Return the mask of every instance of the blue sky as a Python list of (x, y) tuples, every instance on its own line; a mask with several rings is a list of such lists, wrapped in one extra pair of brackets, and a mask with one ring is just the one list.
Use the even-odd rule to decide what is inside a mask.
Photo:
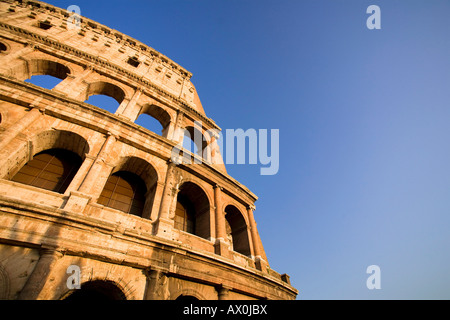
[[(450, 225), (450, 25), (448, 21), (450, 1), (380, 0), (236, 0), (84, 1), (48, 0), (54, 5), (65, 8), (74, 3), (81, 8), (81, 14), (131, 36), (161, 52), (190, 71), (206, 112), (223, 129), (280, 129), (280, 171), (274, 176), (260, 176), (260, 165), (227, 165), (228, 173), (258, 195), (255, 214), (260, 234), (272, 268), (281, 273), (289, 273), (293, 285), (300, 290), (298, 299), (450, 299), (450, 242), (448, 229)], [(381, 8), (381, 30), (368, 30), (366, 8), (373, 3)], [(381, 268), (381, 290), (368, 290), (366, 268), (374, 264)]]

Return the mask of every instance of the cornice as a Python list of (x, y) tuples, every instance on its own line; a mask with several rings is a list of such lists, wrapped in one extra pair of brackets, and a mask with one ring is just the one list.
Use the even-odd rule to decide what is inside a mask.
[[(113, 38), (113, 37), (121, 39), (126, 45), (139, 51), (144, 51), (149, 53), (150, 55), (159, 57), (170, 67), (179, 71), (182, 76), (189, 80), (192, 76), (192, 73), (187, 70), (180, 65), (161, 53), (149, 46), (117, 30), (109, 28), (108, 26), (104, 25), (83, 16), (80, 16), (81, 20), (81, 26), (80, 27), (83, 32), (87, 30), (92, 30), (95, 32), (103, 32)], [(65, 9), (40, 1), (35, 0), (31, 1), (24, 1), (21, 3), (15, 2), (11, 0), (0, 0), (1, 2), (7, 3), (14, 7), (30, 8), (30, 11), (47, 12), (49, 15), (63, 19), (68, 17), (74, 13)]]
[[(149, 81), (125, 69), (110, 62), (105, 59), (85, 52), (52, 39), (9, 24), (0, 21), (0, 29), (8, 30), (8, 31), (27, 39), (35, 41), (41, 44), (59, 51), (87, 60), (92, 63), (94, 71), (100, 67), (106, 68), (126, 77), (136, 82), (142, 87), (146, 87), (154, 90), (159, 94), (171, 100), (183, 109), (188, 114), (194, 114), (194, 116), (213, 128), (221, 130), (212, 119), (207, 117), (190, 106), (186, 102)], [(45, 48), (35, 45), (36, 50), (45, 51)]]

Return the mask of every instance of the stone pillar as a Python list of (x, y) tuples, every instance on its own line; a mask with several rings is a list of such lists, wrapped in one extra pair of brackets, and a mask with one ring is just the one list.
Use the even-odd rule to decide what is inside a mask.
[(159, 270), (149, 269), (144, 271), (146, 276), (147, 280), (146, 290), (144, 300), (166, 300), (169, 298), (170, 294), (168, 286), (168, 278), (165, 272)]
[(87, 95), (88, 83), (84, 80), (89, 77), (94, 71), (92, 66), (88, 66), (82, 73), (76, 76), (72, 75), (69, 75), (54, 88), (52, 89), (55, 91), (63, 94), (71, 98), (79, 100), (84, 101), (88, 98)]
[(166, 128), (163, 128), (162, 135), (164, 137), (168, 139), (172, 139), (173, 137), (174, 132), (175, 128), (175, 123), (174, 121), (170, 121)]
[(93, 156), (87, 155), (82, 165), (71, 183), (64, 194), (70, 196), (62, 209), (69, 211), (82, 213), (89, 202), (97, 197), (101, 192), (100, 188), (103, 184), (102, 174), (108, 164), (104, 163), (104, 157), (107, 157), (113, 146), (117, 138), (112, 134), (108, 132), (108, 136), (103, 144), (103, 145), (97, 156)]
[(70, 183), (65, 192), (66, 195), (70, 195), (69, 194), (74, 191), (77, 191), (91, 168), (93, 164), (96, 159), (96, 156), (86, 154), (84, 160), (81, 165), (76, 174)]
[(184, 115), (182, 112), (183, 111), (178, 110), (172, 136), (168, 136), (169, 139), (176, 142), (181, 145), (182, 145), (183, 140), (184, 136), (184, 128), (182, 124), (183, 123)]
[(146, 217), (147, 218), (153, 223), (157, 221), (159, 216), (159, 210), (161, 205), (161, 201), (164, 190), (165, 185), (163, 182), (159, 181), (156, 183), (152, 206), (149, 211), (149, 212)]
[(63, 254), (55, 249), (47, 248), (43, 248), (40, 253), (40, 257), (33, 271), (29, 277), (20, 294), (19, 297), (20, 300), (38, 300), (41, 295), (42, 291), (47, 280), (52, 270), (55, 266), (57, 262), (63, 255)]
[(170, 218), (170, 210), (174, 195), (174, 172), (175, 164), (169, 159), (164, 188), (162, 196), (157, 225), (156, 230), (157, 235), (171, 240), (171, 234), (170, 230), (173, 229), (174, 223), (173, 219)]
[(268, 265), (267, 261), (264, 260), (264, 256), (262, 246), (261, 248), (261, 243), (258, 232), (257, 231), (256, 222), (254, 218), (253, 210), (255, 210), (255, 206), (251, 205), (250, 204), (247, 208), (247, 212), (250, 226), (251, 240), (255, 257), (255, 262), (256, 268), (262, 271), (264, 271), (264, 270)]
[(218, 300), (229, 300), (229, 292), (231, 289), (232, 288), (222, 285), (220, 287), (216, 288), (216, 289), (218, 293)]
[(116, 141), (116, 137), (112, 134), (108, 132), (108, 136), (105, 141), (102, 147), (96, 158), (93, 162), (88, 172), (80, 186), (78, 190), (80, 192), (91, 195), (96, 193), (95, 187), (98, 181), (97, 181), (105, 165), (104, 162), (104, 158), (107, 157)]
[(261, 252), (258, 239), (258, 235), (256, 225), (256, 223), (254, 219), (253, 211), (255, 207), (251, 205), (247, 207), (247, 212), (249, 220), (251, 235), (252, 242), (254, 251), (254, 255), (257, 257), (261, 257)]
[(138, 107), (136, 107), (138, 99), (139, 99), (143, 91), (143, 89), (141, 88), (137, 88), (134, 94), (127, 104), (126, 100), (123, 101), (117, 110), (115, 114), (125, 117), (131, 121), (136, 121), (136, 120), (140, 111), (139, 105)]
[(222, 187), (216, 184), (214, 187), (215, 214), (215, 232), (216, 230), (215, 239), (215, 253), (224, 256), (228, 256), (228, 242), (226, 233), (225, 214), (222, 209)]

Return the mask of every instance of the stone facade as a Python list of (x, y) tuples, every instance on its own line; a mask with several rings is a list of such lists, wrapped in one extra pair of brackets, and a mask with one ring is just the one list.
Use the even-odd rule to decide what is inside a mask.
[[(191, 73), (152, 48), (115, 30), (83, 17), (79, 28), (69, 28), (70, 12), (38, 1), (16, 1), (0, 0), (0, 299), (64, 299), (81, 292), (117, 299), (176, 299), (182, 297), (205, 299), (295, 299), (298, 291), (291, 286), (287, 275), (281, 275), (270, 268), (257, 230), (253, 212), (257, 196), (227, 174), (214, 133), (221, 129), (206, 116), (195, 88), (190, 80)], [(80, 157), (82, 162), (63, 193), (15, 181), (16, 174), (39, 154), (48, 150), (67, 150)], [(130, 214), (100, 203), (100, 198), (110, 177), (119, 172), (131, 172), (144, 183), (145, 199), (141, 215)], [(171, 152), (183, 139), (183, 130), (190, 132), (201, 131), (203, 141), (198, 150), (208, 150), (206, 159), (201, 152), (190, 155), (200, 163), (172, 162)], [(196, 213), (192, 232), (175, 227), (177, 205), (180, 197), (187, 199)], [(115, 99), (120, 105), (114, 114), (85, 102), (91, 96), (98, 93)], [(50, 75), (62, 81), (52, 89), (45, 89), (24, 81), (35, 75)], [(163, 128), (162, 133), (157, 134), (136, 124), (136, 119), (143, 114), (147, 114), (158, 120)], [(78, 266), (81, 289), (71, 288), (68, 284), (70, 266)]]

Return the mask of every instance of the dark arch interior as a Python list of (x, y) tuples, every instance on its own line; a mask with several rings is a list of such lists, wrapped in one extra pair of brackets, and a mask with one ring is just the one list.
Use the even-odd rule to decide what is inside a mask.
[(237, 208), (231, 205), (229, 205), (225, 208), (227, 227), (229, 226), (231, 234), (230, 235), (232, 239), (233, 250), (247, 256), (251, 254), (246, 222), (241, 213)]
[(0, 42), (0, 52), (8, 51), (7, 50), (7, 48), (5, 44)]
[(177, 202), (175, 216), (175, 228), (184, 231), (195, 234), (195, 207), (191, 200), (187, 196), (183, 194), (179, 193), (177, 197)]
[(82, 161), (81, 157), (70, 151), (62, 149), (50, 149), (37, 154), (24, 166), (14, 176), (11, 180), (29, 185), (56, 192), (64, 193), (81, 165)]
[(99, 198), (98, 203), (124, 212), (139, 216), (142, 216), (145, 202), (145, 196), (147, 192), (147, 189), (143, 180), (137, 175), (133, 173), (125, 171), (118, 171), (109, 177)]
[[(206, 239), (210, 236), (210, 216), (209, 214), (210, 206), (208, 198), (204, 191), (197, 185), (191, 182), (185, 182), (180, 188), (177, 197), (177, 206), (175, 214), (175, 227), (181, 230), (186, 231)], [(184, 216), (187, 220), (183, 222), (183, 209), (184, 211)], [(182, 228), (183, 225), (186, 228)]]
[(175, 300), (185, 303), (197, 301), (199, 301), (199, 299), (193, 296), (189, 295), (181, 295)]
[(69, 301), (90, 301), (94, 300), (98, 301), (119, 300), (127, 300), (124, 294), (113, 282), (107, 281), (96, 280), (85, 283), (81, 287), (81, 289), (76, 290), (65, 299)]
[(203, 156), (203, 149), (207, 146), (207, 142), (205, 137), (197, 128), (191, 127), (186, 127), (184, 131), (183, 147), (193, 153), (195, 153), (201, 156)]

